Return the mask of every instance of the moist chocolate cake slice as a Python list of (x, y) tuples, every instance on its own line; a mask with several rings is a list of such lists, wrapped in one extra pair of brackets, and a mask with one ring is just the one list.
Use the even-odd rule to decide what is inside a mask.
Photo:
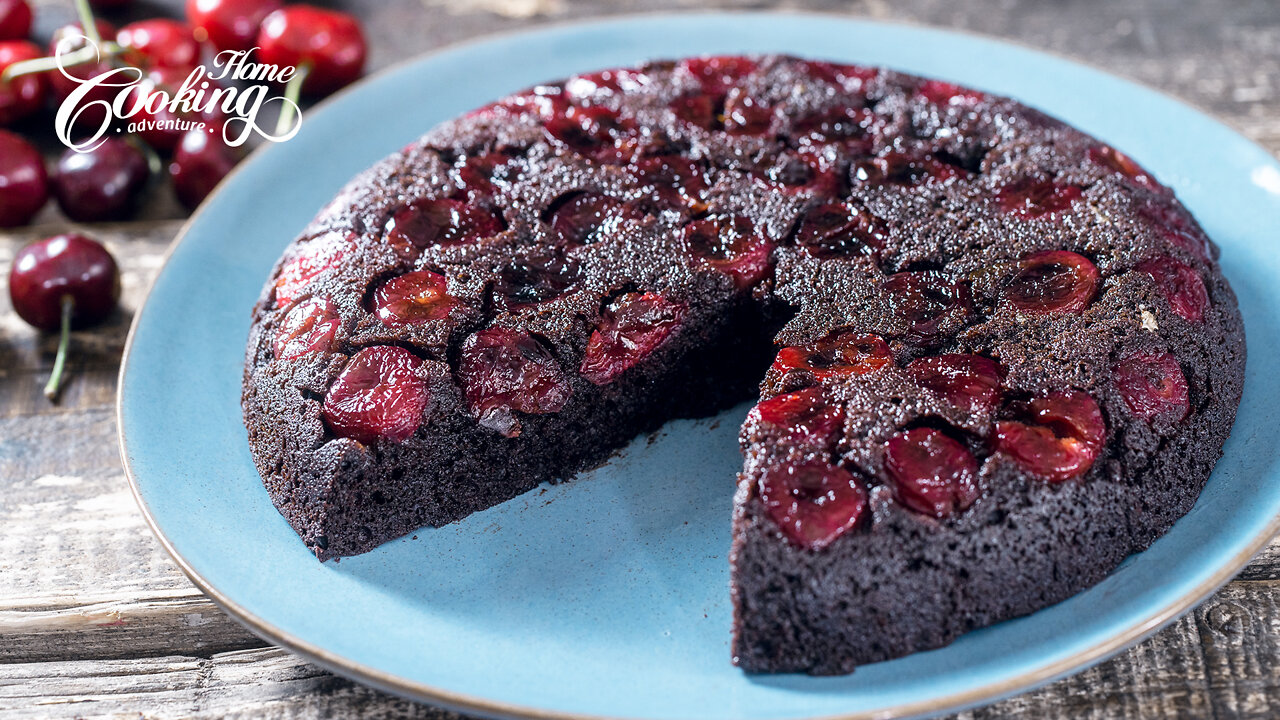
[(253, 456), (273, 502), (320, 560), (360, 553), (425, 525), (443, 525), (594, 465), (640, 432), (759, 396), (741, 434), (746, 463), (737, 483), (731, 552), (735, 663), (749, 672), (845, 673), (859, 665), (942, 645), (968, 630), (1043, 608), (1091, 585), (1159, 536), (1194, 503), (1227, 438), (1240, 397), (1244, 359), (1243, 329), (1234, 296), (1217, 265), (1217, 249), (1167, 189), (1125, 154), (1015, 101), (887, 70), (770, 56), (697, 58), (579, 76), (519, 93), (444, 124), (352, 181), (283, 254), (253, 311), (242, 398)]

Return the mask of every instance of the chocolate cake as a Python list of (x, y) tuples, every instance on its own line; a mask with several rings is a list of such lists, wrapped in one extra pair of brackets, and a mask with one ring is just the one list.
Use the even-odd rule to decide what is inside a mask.
[(361, 553), (423, 526), (440, 526), (600, 463), (624, 442), (673, 418), (704, 415), (758, 396), (740, 437), (746, 461), (735, 490), (732, 555), (733, 662), (750, 672), (846, 673), (855, 666), (946, 644), (961, 633), (1052, 604), (1099, 581), (1127, 556), (1146, 547), (1193, 505), (1221, 451), (1239, 402), (1245, 356), (1241, 317), (1210, 240), (1170, 191), (1124, 153), (1013, 100), (887, 70), (769, 56), (700, 58), (590, 74), (530, 89), (446, 123), (353, 180), (284, 252), (253, 311), (242, 400), (253, 456), (274, 503), (320, 560)]

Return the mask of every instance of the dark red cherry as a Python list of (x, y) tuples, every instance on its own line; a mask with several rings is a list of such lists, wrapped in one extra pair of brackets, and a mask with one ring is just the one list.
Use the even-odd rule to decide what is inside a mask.
[(14, 310), (24, 321), (41, 330), (56, 330), (61, 323), (63, 298), (70, 298), (72, 303), (70, 321), (73, 326), (88, 326), (103, 321), (115, 308), (120, 292), (119, 268), (112, 256), (99, 242), (75, 233), (55, 236), (25, 246), (15, 255), (9, 274), (9, 292)]
[(639, 158), (629, 167), (629, 171), (639, 182), (643, 183), (648, 194), (669, 207), (683, 207), (693, 212), (704, 212), (707, 208), (705, 197), (708, 186), (706, 175), (702, 168), (691, 159), (679, 156), (660, 155)]
[(758, 234), (752, 222), (745, 217), (733, 215), (713, 215), (690, 223), (684, 228), (683, 239), (692, 257), (700, 264), (730, 275), (739, 289), (751, 287), (764, 278), (770, 272), (773, 244)]
[(927, 342), (935, 339), (943, 328), (949, 326), (959, 326), (968, 314), (971, 303), (967, 287), (950, 280), (940, 272), (932, 271), (898, 273), (887, 277), (884, 286), (885, 297), (895, 317), (906, 323), (905, 338), (917, 342)]
[(198, 206), (233, 169), (244, 154), (239, 148), (229, 146), (223, 141), (219, 130), (211, 133), (207, 129), (195, 128), (185, 133), (168, 167), (169, 174), (176, 194), (184, 206), (191, 210)]
[(1091, 468), (1099, 453), (1107, 429), (1096, 401), (1086, 393), (1070, 390), (1032, 399), (1026, 412), (1028, 422), (1002, 421), (997, 424), (995, 443), (996, 451), (1005, 453), (1031, 474), (1050, 482), (1060, 482), (1082, 475)]
[(820, 460), (811, 460), (797, 464), (786, 464), (769, 468), (760, 479), (761, 499), (769, 516), (788, 539), (803, 548), (820, 550), (828, 546), (840, 536), (857, 525), (867, 507), (866, 492), (860, 480), (846, 470)]
[(624, 163), (633, 156), (639, 144), (634, 122), (620, 118), (616, 111), (601, 106), (583, 107), (574, 106), (548, 120), (544, 126), (546, 133), (552, 140), (576, 153), (603, 163)]
[(462, 194), (462, 199), (472, 203), (491, 196), (497, 192), (497, 186), (507, 186), (522, 178), (522, 172), (518, 166), (514, 164), (512, 156), (502, 152), (494, 152), (481, 155), (467, 157), (453, 173)]
[(1195, 269), (1169, 256), (1161, 256), (1144, 261), (1135, 267), (1138, 271), (1147, 273), (1152, 277), (1159, 292), (1166, 300), (1175, 313), (1191, 322), (1200, 322), (1209, 304), (1209, 297), (1201, 276)]
[(515, 258), (499, 270), (493, 289), (497, 302), (509, 309), (516, 309), (543, 303), (565, 295), (574, 288), (579, 276), (579, 268), (574, 260), (552, 253), (544, 253)]
[(712, 94), (723, 93), (751, 73), (756, 68), (756, 62), (747, 58), (735, 56), (710, 56), (688, 59), (682, 62), (680, 66), (697, 78), (704, 91)]
[(116, 41), (124, 48), (123, 59), (130, 64), (142, 67), (169, 67), (189, 70), (200, 63), (200, 47), (193, 35), (192, 28), (185, 23), (167, 18), (152, 18), (131, 23), (122, 27), (116, 36)]
[(907, 365), (907, 371), (917, 383), (941, 395), (947, 402), (964, 411), (989, 416), (994, 413), (1001, 399), (1001, 386), (1005, 371), (997, 362), (981, 356), (966, 354), (947, 354), (939, 356), (918, 358)]
[(1154, 354), (1136, 353), (1123, 359), (1112, 368), (1113, 380), (1115, 386), (1134, 415), (1147, 421), (1164, 418), (1179, 422), (1189, 413), (1189, 396), (1187, 383), (1180, 365), (1173, 355), (1166, 353)]
[(934, 104), (941, 105), (970, 104), (981, 100), (986, 97), (983, 93), (948, 82), (937, 80), (926, 80), (918, 87), (917, 92), (923, 97)]
[(0, 130), (0, 227), (14, 227), (27, 224), (44, 205), (49, 195), (49, 186), (44, 160), (40, 153), (22, 137), (9, 131)]
[(977, 479), (977, 461), (964, 445), (941, 431), (931, 428), (916, 428), (893, 436), (886, 444), (885, 457), (885, 468), (897, 500), (907, 507), (919, 513), (942, 519), (969, 507), (979, 494)]
[(297, 304), (286, 314), (277, 330), (273, 344), (274, 357), (279, 360), (292, 360), (311, 353), (328, 352), (334, 349), (336, 334), (341, 325), (341, 321), (333, 304), (328, 298), (314, 297)]
[(1212, 254), (1209, 240), (1184, 210), (1169, 202), (1154, 201), (1140, 207), (1138, 213), (1145, 219), (1168, 241), (1206, 262), (1211, 260)]
[(378, 441), (402, 442), (412, 436), (421, 424), (429, 396), (426, 384), (417, 371), (423, 361), (403, 348), (392, 346), (376, 346), (362, 349), (352, 357), (329, 390), (322, 407), (325, 422), (336, 435), (368, 444)]
[(282, 3), (277, 0), (187, 0), (185, 8), (187, 20), (193, 29), (196, 40), (210, 42), (217, 51), (246, 51), (253, 48), (261, 25), (267, 16), (281, 7)]
[(681, 120), (695, 126), (708, 130), (720, 128), (720, 119), (716, 102), (712, 97), (703, 94), (678, 97), (669, 104), (671, 111)]
[[(43, 106), (47, 92), (48, 84), (47, 73), (36, 73), (16, 77), (7, 81), (0, 81), (0, 126), (8, 126), (33, 114)], [(13, 64), (45, 56), (38, 46), (25, 40), (0, 41), (0, 73)]]
[(736, 135), (762, 135), (769, 130), (774, 113), (773, 108), (739, 88), (735, 88), (727, 94), (723, 111), (723, 127), (726, 132)]
[(943, 161), (930, 154), (921, 154), (902, 151), (892, 151), (879, 156), (858, 161), (851, 166), (850, 178), (852, 183), (857, 184), (914, 186), (933, 180), (943, 181), (967, 174), (965, 169)]
[(150, 177), (150, 169), (146, 155), (135, 145), (120, 137), (108, 137), (95, 148), (82, 153), (68, 148), (61, 156), (52, 182), (54, 194), (62, 211), (70, 218), (79, 222), (119, 221), (130, 218), (137, 206)]
[(843, 408), (830, 402), (821, 387), (810, 387), (798, 391), (777, 395), (761, 402), (752, 410), (751, 415), (760, 421), (784, 430), (794, 436), (825, 441), (833, 438), (844, 422)]
[(780, 190), (789, 194), (808, 193), (818, 198), (835, 197), (841, 193), (841, 181), (835, 164), (822, 154), (804, 149), (797, 151), (784, 151), (770, 157), (749, 171), (752, 176), (767, 184), (774, 190)]
[(874, 255), (884, 248), (887, 237), (887, 230), (883, 222), (864, 208), (849, 202), (832, 202), (811, 209), (804, 216), (796, 232), (796, 242), (817, 258), (825, 258)]
[(549, 215), (548, 220), (554, 235), (561, 243), (570, 248), (599, 242), (617, 235), (626, 223), (636, 221), (643, 216), (636, 209), (622, 201), (603, 194), (587, 192), (576, 192), (559, 201)]
[(687, 308), (656, 293), (627, 293), (613, 301), (606, 310), (603, 318), (588, 340), (580, 370), (587, 380), (597, 385), (608, 385), (627, 370), (636, 365), (662, 346), (683, 321)]
[(1065, 211), (1084, 195), (1080, 186), (1060, 184), (1050, 180), (1037, 180), (1033, 178), (1024, 178), (1008, 183), (999, 190), (996, 197), (998, 204), (1003, 211), (1027, 218), (1034, 218)]
[(437, 246), (453, 246), (471, 242), (496, 235), (505, 229), (505, 225), (500, 218), (487, 210), (455, 200), (445, 199), (419, 200), (401, 209), (394, 214), (386, 226), (387, 242), (405, 255), (411, 255), (415, 251)]
[(29, 37), (33, 19), (33, 14), (26, 0), (0, 0), (0, 41), (23, 40)]
[(302, 92), (320, 95), (328, 94), (356, 80), (362, 73), (367, 53), (367, 45), (360, 22), (348, 13), (302, 4), (294, 4), (275, 10), (263, 19), (256, 41), (260, 63), (299, 68), (299, 72), (306, 68), (306, 76), (302, 83)]
[(837, 86), (850, 92), (860, 93), (867, 83), (879, 75), (879, 69), (854, 65), (842, 64), (820, 61), (801, 61), (804, 67), (808, 73), (827, 82)]
[(445, 276), (429, 271), (417, 271), (393, 278), (378, 287), (373, 294), (373, 312), (382, 323), (389, 326), (419, 324), (445, 318), (460, 303), (448, 294)]
[(1137, 163), (1125, 154), (1108, 145), (1099, 145), (1089, 148), (1088, 155), (1090, 160), (1126, 177), (1138, 185), (1163, 193), (1169, 192), (1166, 188), (1157, 181)]
[(300, 296), (313, 281), (322, 274), (339, 266), (352, 246), (351, 239), (340, 233), (329, 233), (303, 243), (300, 250), (283, 265), (275, 285), (275, 301), (277, 307), (284, 307)]
[(836, 332), (812, 344), (782, 348), (772, 366), (776, 371), (803, 370), (818, 378), (866, 374), (880, 369), (893, 363), (893, 355), (887, 343), (876, 335)]
[(507, 437), (517, 437), (521, 431), (521, 423), (514, 413), (541, 414), (559, 412), (567, 402), (572, 392), (564, 372), (549, 351), (529, 334), (508, 328), (491, 328), (472, 335), (462, 345), (459, 374), (467, 401), (481, 426), (494, 430)]
[(868, 140), (869, 129), (875, 124), (876, 117), (870, 110), (843, 105), (839, 105), (828, 109), (809, 114), (797, 120), (794, 125), (794, 130), (802, 142), (815, 144), (832, 143), (843, 143), (855, 146), (865, 152), (870, 148)]
[(1088, 307), (1096, 292), (1100, 277), (1098, 269), (1088, 258), (1070, 251), (1042, 251), (1024, 257), (1020, 262), (1018, 271), (1004, 288), (1003, 295), (1013, 305), (1023, 311), (1080, 313)]

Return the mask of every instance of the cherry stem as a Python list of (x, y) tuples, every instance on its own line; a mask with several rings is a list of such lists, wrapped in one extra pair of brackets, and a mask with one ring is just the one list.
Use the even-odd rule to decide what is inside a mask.
[(299, 100), (301, 93), (301, 88), (312, 68), (311, 63), (302, 63), (297, 67), (295, 72), (286, 85), (284, 97), (285, 101), (282, 105), (275, 130), (277, 136), (285, 135), (293, 123), (293, 111)]
[(95, 46), (100, 45), (102, 40), (98, 32), (97, 26), (88, 0), (75, 0), (75, 3), (85, 37)]
[[(36, 58), (15, 63), (7, 67), (0, 76), (0, 82), (8, 82), (15, 78), (55, 70), (60, 67), (68, 68), (86, 64), (97, 61), (99, 57), (99, 51), (93, 47), (88, 46), (60, 56)], [(109, 55), (114, 55), (120, 52), (123, 48), (112, 41), (102, 45), (102, 51)]]
[(52, 402), (56, 402), (61, 388), (61, 381), (69, 348), (71, 320), (74, 308), (74, 297), (70, 295), (63, 295), (61, 299), (61, 333), (57, 353), (51, 375), (43, 391), (46, 398)]

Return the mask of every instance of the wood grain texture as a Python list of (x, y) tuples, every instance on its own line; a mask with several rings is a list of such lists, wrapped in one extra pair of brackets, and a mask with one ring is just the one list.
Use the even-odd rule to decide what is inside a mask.
[[(117, 455), (112, 405), (119, 359), (131, 314), (139, 305), (183, 214), (163, 183), (151, 191), (136, 223), (84, 228), (105, 240), (122, 265), (124, 284), (123, 308), (101, 329), (77, 333), (73, 377), (60, 405), (50, 406), (39, 393), (52, 361), (54, 340), (31, 331), (0, 300), (0, 719), (60, 717), (447, 718), (449, 713), (401, 700), (327, 673), (249, 634), (191, 586), (150, 535), (129, 493)], [(1243, 0), (1193, 4), (1140, 0), (1062, 2), (958, 0), (731, 0), (712, 3), (677, 0), (374, 0), (336, 3), (361, 15), (372, 38), (372, 68), (484, 33), (513, 30), (544, 22), (630, 12), (717, 7), (821, 10), (975, 31), (1063, 54), (1169, 92), (1220, 117), (1274, 152), (1280, 144), (1280, 4)], [(1023, 695), (954, 716), (968, 720), (1004, 718), (1273, 718), (1280, 714), (1280, 546), (1275, 543), (1212, 599), (1149, 640), (1089, 670)], [(24, 242), (71, 228), (51, 204), (37, 219), (37, 228), (0, 233), (0, 270)], [(37, 0), (37, 38), (74, 16), (68, 0)], [(37, 138), (53, 158), (58, 148), (45, 118), (18, 129)], [(181, 0), (137, 3), (132, 16), (177, 12)]]

